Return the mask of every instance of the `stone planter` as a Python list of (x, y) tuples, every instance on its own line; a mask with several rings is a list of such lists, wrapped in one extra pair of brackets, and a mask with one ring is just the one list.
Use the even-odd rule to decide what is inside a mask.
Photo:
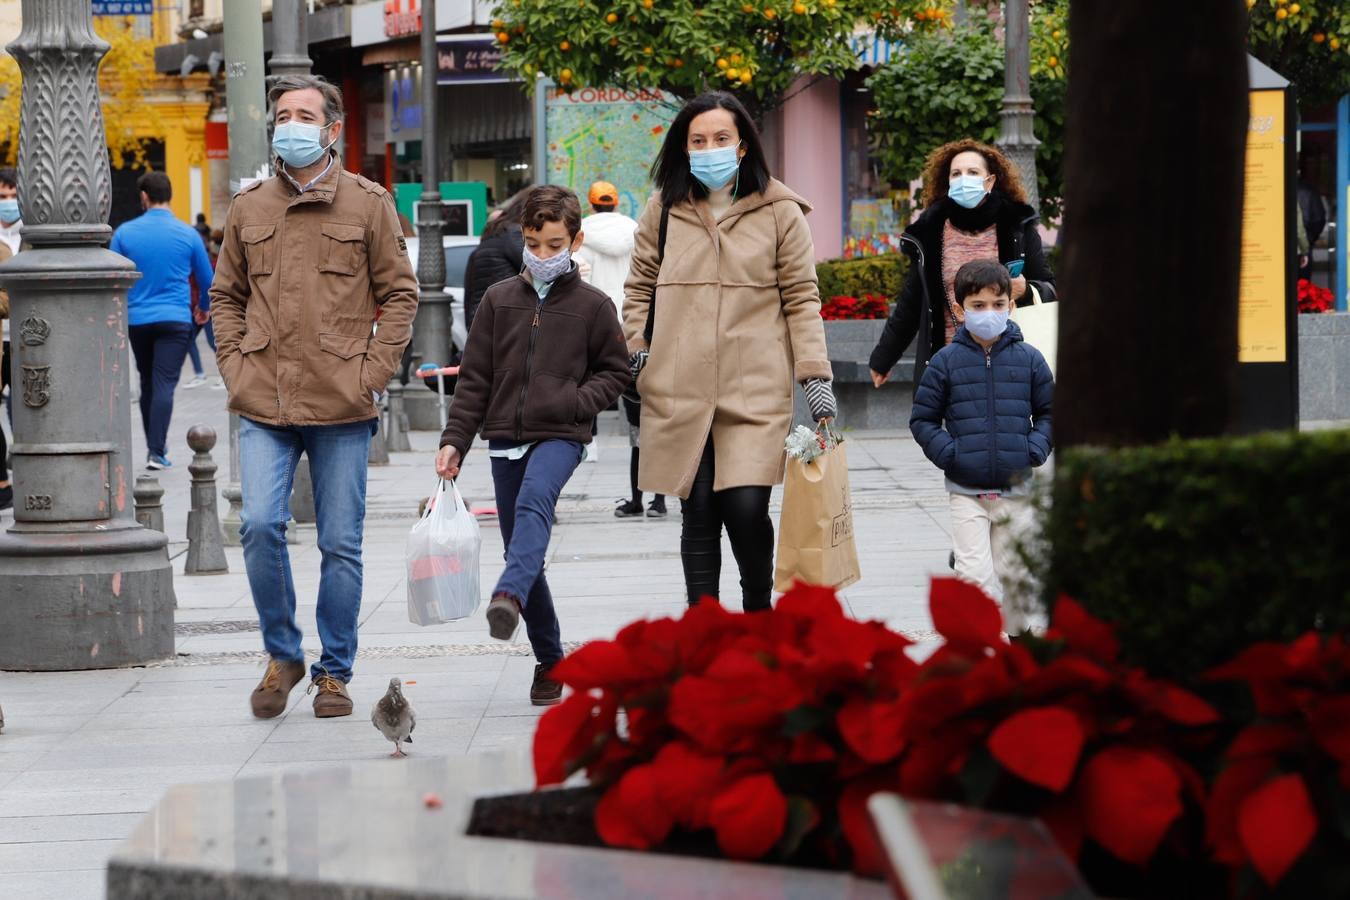
[[(471, 808), (478, 795), (529, 791), (534, 782), (527, 754), (487, 754), (362, 763), (345, 768), (281, 773), (268, 777), (172, 788), (108, 863), (108, 900), (220, 898), (224, 900), (520, 900), (598, 900), (628, 898), (752, 897), (757, 898), (826, 897), (842, 900), (882, 900), (890, 895), (885, 885), (841, 873), (466, 835)], [(443, 805), (429, 809), (424, 799), (434, 793)]]
[[(901, 359), (893, 369), (890, 380), (879, 390), (872, 385), (868, 363), (870, 355), (881, 335), (886, 319), (824, 321), (828, 353), (834, 372), (834, 389), (839, 410), (837, 427), (851, 429), (907, 429), (913, 390), (912, 382), (914, 362), (912, 351)], [(797, 388), (795, 419), (802, 424), (810, 424), (802, 390)]]
[(1350, 420), (1350, 313), (1320, 313), (1298, 315), (1298, 350), (1299, 420), (1305, 423)]

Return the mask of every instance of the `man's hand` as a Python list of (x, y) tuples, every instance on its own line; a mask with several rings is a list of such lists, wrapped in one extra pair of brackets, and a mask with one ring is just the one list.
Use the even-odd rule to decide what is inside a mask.
[(1027, 292), (1027, 282), (1024, 276), (1020, 275), (1011, 279), (1011, 299), (1015, 302), (1021, 299)]
[(880, 373), (875, 370), (869, 370), (874, 387), (879, 388), (889, 381), (889, 374)]
[(435, 467), (437, 473), (441, 478), (450, 479), (456, 478), (460, 471), (461, 456), (458, 450), (452, 446), (448, 445), (440, 448), (436, 457)]
[(204, 326), (210, 321), (211, 314), (209, 309), (203, 309), (198, 306), (194, 306), (192, 310), (193, 321), (195, 325)]

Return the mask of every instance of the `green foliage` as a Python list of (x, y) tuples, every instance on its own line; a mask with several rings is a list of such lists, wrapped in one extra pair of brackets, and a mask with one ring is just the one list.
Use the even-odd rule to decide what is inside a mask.
[[(1004, 73), (1004, 49), (989, 19), (981, 17), (947, 31), (932, 31), (907, 38), (905, 49), (890, 64), (878, 70), (868, 81), (878, 105), (872, 128), (879, 140), (884, 175), (892, 182), (906, 183), (920, 177), (927, 154), (943, 144), (966, 136), (992, 144), (999, 135)], [(1033, 59), (1031, 88), (1036, 114), (1035, 133), (1041, 144), (1036, 155), (1042, 215), (1049, 221), (1059, 217), (1063, 190), (1063, 146), (1066, 88), (1063, 59), (1054, 52), (1066, 41), (1060, 19), (1033, 17), (1032, 37)]]
[(1158, 674), (1189, 676), (1231, 658), (1253, 641), (1293, 638), (1310, 629), (1350, 632), (1350, 557), (1339, 544), (1345, 510), (1350, 504), (1350, 430), (1310, 433), (1273, 433), (1253, 437), (1174, 441), (1162, 445), (1111, 450), (1073, 448), (1059, 458), (1053, 505), (1046, 519), (1045, 539), (1052, 548), (1045, 580), (1047, 600), (1064, 593), (1077, 599), (1093, 614), (1115, 624), (1126, 655)]
[(1305, 105), (1319, 105), (1333, 102), (1350, 90), (1350, 5), (1343, 0), (1249, 0), (1249, 48), (1251, 53), (1296, 85), (1299, 102)]
[(816, 74), (839, 79), (859, 65), (850, 42), (860, 22), (890, 38), (911, 26), (916, 34), (949, 26), (951, 0), (646, 0), (498, 0), (493, 28), (505, 50), (503, 67), (532, 87), (537, 73), (544, 73), (566, 90), (582, 87), (618, 87), (628, 89), (662, 89), (686, 98), (711, 89), (735, 90), (756, 110), (773, 106), (799, 76)]
[(828, 301), (831, 297), (842, 296), (862, 297), (867, 294), (879, 295), (891, 303), (898, 297), (908, 261), (904, 254), (887, 254), (887, 255), (846, 260), (832, 260), (818, 263), (816, 269), (819, 282), (819, 292), (823, 301)]

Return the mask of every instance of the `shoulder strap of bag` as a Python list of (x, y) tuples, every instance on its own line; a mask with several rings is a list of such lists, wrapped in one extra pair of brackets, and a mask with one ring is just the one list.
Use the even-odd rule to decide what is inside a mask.
[[(663, 203), (661, 209), (661, 215), (658, 234), (658, 272), (664, 260), (670, 215), (670, 206)], [(653, 336), (654, 326), (655, 294), (653, 288), (653, 297), (649, 304), (648, 311), (643, 333), (644, 339), (649, 347)]]

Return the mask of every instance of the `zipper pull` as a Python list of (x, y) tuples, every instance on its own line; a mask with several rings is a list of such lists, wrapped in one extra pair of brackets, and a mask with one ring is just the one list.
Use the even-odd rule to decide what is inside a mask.
[(991, 351), (986, 348), (985, 353), (986, 367), (987, 369), (991, 368)]
[(537, 307), (532, 322), (532, 327), (538, 327), (540, 320), (540, 313)]

